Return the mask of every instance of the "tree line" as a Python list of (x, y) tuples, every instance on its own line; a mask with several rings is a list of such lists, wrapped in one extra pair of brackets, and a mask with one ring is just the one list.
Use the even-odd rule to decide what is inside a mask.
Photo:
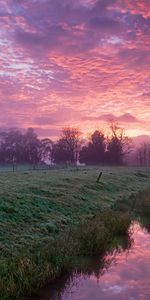
[(24, 134), (18, 129), (11, 129), (0, 132), (0, 163), (3, 164), (9, 163), (16, 164), (31, 164), (35, 168), (39, 163), (60, 164), (68, 164), (75, 165), (79, 162), (88, 165), (123, 165), (126, 157), (130, 150), (130, 139), (125, 135), (123, 130), (112, 123), (111, 128), (111, 134), (108, 138), (101, 130), (95, 130), (89, 137), (88, 141), (83, 140), (81, 137), (81, 132), (77, 128), (69, 127), (63, 128), (61, 135), (55, 143), (50, 138), (39, 139), (33, 128), (28, 128)]

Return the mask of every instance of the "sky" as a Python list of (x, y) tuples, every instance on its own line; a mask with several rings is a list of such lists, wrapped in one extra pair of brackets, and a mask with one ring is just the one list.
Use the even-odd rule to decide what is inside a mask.
[(33, 127), (41, 137), (57, 137), (62, 127), (69, 126), (78, 127), (85, 135), (97, 128), (106, 131), (110, 122), (116, 122), (125, 129), (129, 136), (150, 135), (150, 0), (0, 0), (0, 106), (0, 128), (8, 128), (13, 127), (24, 128)]

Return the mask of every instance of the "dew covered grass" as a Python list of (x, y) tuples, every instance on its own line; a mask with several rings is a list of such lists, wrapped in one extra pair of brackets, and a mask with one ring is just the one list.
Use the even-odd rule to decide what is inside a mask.
[[(114, 234), (121, 234), (126, 231), (129, 218), (124, 219), (124, 222), (120, 221), (126, 211), (131, 209), (135, 200), (135, 196), (139, 191), (146, 190), (150, 187), (150, 169), (130, 168), (111, 168), (83, 167), (78, 169), (74, 168), (42, 171), (34, 171), (0, 172), (0, 250), (1, 254), (0, 261), (0, 281), (1, 299), (16, 297), (31, 291), (44, 283), (47, 278), (53, 278), (63, 270), (68, 264), (70, 259), (74, 254), (85, 255), (91, 253), (103, 251), (108, 244)], [(118, 209), (124, 213), (119, 213), (120, 217), (110, 217), (110, 209), (115, 207), (115, 203), (119, 203)], [(98, 184), (96, 180), (101, 170), (103, 173), (101, 180)], [(93, 241), (88, 243), (90, 234)], [(128, 204), (129, 198), (133, 198), (129, 206)], [(146, 211), (149, 200), (144, 205)], [(100, 214), (99, 221), (94, 216)], [(68, 231), (71, 237), (68, 241)], [(108, 218), (103, 219), (106, 213)], [(76, 233), (74, 228), (79, 229)], [(72, 253), (72, 248), (75, 253)], [(115, 233), (115, 226), (117, 229)]]

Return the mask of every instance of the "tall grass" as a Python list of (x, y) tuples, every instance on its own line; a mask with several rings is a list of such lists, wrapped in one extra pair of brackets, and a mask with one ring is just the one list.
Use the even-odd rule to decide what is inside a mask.
[(117, 210), (123, 211), (125, 212), (129, 211), (136, 217), (150, 217), (150, 188), (147, 189), (143, 191), (141, 191), (136, 194), (131, 194), (130, 197), (125, 197), (116, 201), (112, 207)]
[(83, 223), (76, 228), (72, 228), (65, 234), (46, 244), (32, 246), (32, 248), (22, 252), (12, 259), (8, 258), (1, 261), (0, 270), (1, 270), (0, 289), (1, 292), (0, 297), (1, 300), (8, 299), (14, 299), (18, 298), (22, 295), (29, 294), (43, 285), (47, 280), (51, 280), (55, 278), (65, 270), (69, 269), (70, 265), (76, 256), (84, 256), (89, 255), (102, 254), (111, 247), (111, 244), (115, 236), (127, 234), (128, 228), (130, 224), (130, 218), (128, 214), (112, 213), (111, 211), (106, 213), (97, 215), (95, 218)]

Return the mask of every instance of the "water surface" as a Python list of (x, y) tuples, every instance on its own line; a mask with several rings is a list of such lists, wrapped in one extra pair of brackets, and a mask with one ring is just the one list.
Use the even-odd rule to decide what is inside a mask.
[(111, 300), (128, 300), (126, 299), (135, 300), (150, 300), (150, 234), (147, 229), (142, 228), (137, 222), (135, 222), (130, 228), (130, 232), (132, 232), (131, 239), (127, 241), (126, 239), (123, 244), (115, 250), (106, 254), (103, 258), (90, 258), (79, 261), (73, 271), (66, 274), (57, 280), (55, 282), (40, 290), (37, 296), (31, 298), (34, 300)]

